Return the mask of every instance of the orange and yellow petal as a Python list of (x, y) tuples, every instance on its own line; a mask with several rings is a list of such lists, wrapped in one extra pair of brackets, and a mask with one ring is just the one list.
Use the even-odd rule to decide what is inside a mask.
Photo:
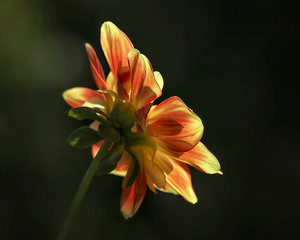
[(88, 100), (82, 104), (83, 107), (96, 108), (100, 109), (104, 112), (106, 112), (108, 107), (108, 106), (107, 102), (103, 99), (103, 96), (99, 94), (98, 96), (100, 95), (101, 97), (95, 97)]
[(97, 86), (100, 90), (108, 89), (107, 85), (105, 81), (105, 77), (103, 69), (101, 63), (100, 63), (96, 54), (93, 48), (90, 44), (85, 44), (86, 50), (87, 51), (91, 67), (92, 72), (95, 82)]
[(186, 164), (179, 162), (175, 160), (170, 160), (173, 166), (173, 171), (165, 176), (168, 184), (186, 200), (191, 203), (195, 204), (198, 201), (192, 185), (190, 172)]
[(119, 70), (123, 68), (128, 66), (127, 56), (130, 50), (134, 49), (133, 45), (127, 36), (115, 25), (110, 21), (104, 23), (101, 27), (101, 36), (100, 40), (103, 51), (111, 70), (115, 78), (117, 78)]
[(101, 95), (93, 90), (88, 88), (80, 87), (76, 87), (67, 90), (63, 92), (63, 97), (67, 104), (74, 108), (82, 106), (84, 103), (85, 102), (92, 98), (97, 97), (101, 97)]
[(113, 174), (118, 176), (125, 177), (127, 173), (129, 167), (130, 161), (130, 157), (127, 152), (124, 152), (122, 157), (120, 161), (118, 163), (116, 167), (110, 174)]
[(139, 174), (132, 185), (128, 187), (123, 188), (121, 195), (121, 201), (120, 203), (122, 215), (123, 215), (125, 219), (127, 219), (131, 217), (136, 213), (140, 206), (143, 200), (146, 193), (147, 187), (147, 179), (144, 168), (143, 166), (140, 170)]
[(117, 93), (118, 93), (117, 90), (117, 84), (118, 84), (117, 80), (113, 75), (111, 71), (107, 76), (106, 83), (108, 87), (108, 89), (109, 89)]
[[(148, 59), (142, 54), (140, 54), (138, 50), (134, 49), (128, 54), (128, 58), (131, 78), (131, 87), (130, 98), (133, 104), (137, 110), (150, 103), (161, 95), (161, 90), (160, 86), (156, 80), (153, 71), (152, 67)], [(159, 73), (157, 76), (161, 85), (161, 79)]]
[(180, 194), (184, 199), (193, 204), (197, 202), (197, 197), (195, 193), (192, 185), (190, 172), (186, 164), (178, 161), (166, 150), (159, 147), (156, 153), (155, 160), (156, 164), (162, 169), (165, 175), (166, 179), (166, 185), (164, 189), (158, 189), (162, 191), (171, 193), (176, 194)]
[(190, 165), (200, 171), (210, 174), (215, 174), (217, 173), (222, 175), (223, 174), (220, 170), (220, 165), (216, 157), (207, 149), (203, 143), (199, 142), (194, 148), (186, 152), (173, 152), (174, 156), (176, 156), (176, 160), (181, 161)]
[(150, 151), (152, 150), (144, 150), (144, 164), (147, 176), (150, 178), (153, 183), (155, 187), (160, 188), (164, 188), (166, 184), (166, 178), (163, 171), (162, 170), (152, 159), (153, 157), (153, 153)]
[(176, 151), (182, 152), (187, 151), (193, 148), (200, 140), (203, 134), (204, 128), (201, 119), (188, 108), (180, 98), (176, 97), (172, 97), (157, 105), (158, 106), (153, 106), (148, 115), (147, 120), (147, 134), (158, 137), (159, 141), (164, 144), (170, 149)]

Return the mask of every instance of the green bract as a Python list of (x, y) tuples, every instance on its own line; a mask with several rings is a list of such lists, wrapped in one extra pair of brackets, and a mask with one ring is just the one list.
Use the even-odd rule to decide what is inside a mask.
[(84, 149), (90, 147), (101, 140), (101, 138), (97, 131), (94, 130), (86, 126), (83, 126), (74, 131), (68, 138), (67, 140), (70, 145), (77, 148), (82, 149)]

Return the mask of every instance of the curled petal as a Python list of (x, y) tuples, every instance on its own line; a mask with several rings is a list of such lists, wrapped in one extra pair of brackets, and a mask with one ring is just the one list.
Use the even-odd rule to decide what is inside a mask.
[(176, 160), (181, 161), (190, 165), (198, 170), (209, 174), (213, 174), (217, 173), (222, 175), (223, 174), (220, 170), (220, 165), (218, 161), (214, 155), (200, 142), (194, 147), (194, 148), (186, 152), (176, 152), (178, 153), (173, 152), (173, 154), (177, 156)]
[(115, 25), (111, 22), (108, 21), (103, 24), (101, 28), (101, 39), (100, 39), (103, 51), (112, 72), (115, 78), (117, 78), (119, 70), (124, 67), (128, 67), (127, 56), (130, 50), (134, 48), (131, 42), (127, 36)]
[(105, 81), (105, 77), (103, 69), (101, 64), (98, 59), (98, 58), (93, 48), (90, 44), (85, 44), (86, 50), (87, 51), (90, 63), (93, 76), (97, 86), (98, 86), (98, 88), (102, 90), (108, 88), (106, 83)]
[(74, 108), (76, 107), (80, 107), (84, 104), (83, 103), (92, 98), (97, 97), (101, 97), (101, 95), (93, 90), (88, 88), (80, 87), (76, 87), (67, 90), (63, 92), (63, 97), (67, 104)]
[(134, 49), (128, 54), (129, 65), (131, 77), (131, 89), (130, 98), (134, 106), (136, 106), (137, 110), (150, 103), (161, 95), (161, 89), (155, 78), (152, 67), (148, 59), (142, 54), (140, 54), (138, 50)]
[(127, 219), (133, 216), (136, 212), (140, 206), (143, 200), (146, 193), (147, 187), (147, 178), (145, 172), (144, 167), (141, 167), (140, 170), (139, 174), (132, 185), (128, 187), (123, 188), (121, 195), (121, 204), (120, 202), (121, 208), (121, 212), (125, 219)]
[(200, 140), (202, 136), (204, 128), (201, 119), (188, 108), (179, 97), (171, 97), (158, 105), (158, 106), (153, 106), (148, 115), (147, 122), (147, 130), (148, 134), (158, 137), (169, 149), (176, 151), (182, 152), (187, 151), (193, 148)]

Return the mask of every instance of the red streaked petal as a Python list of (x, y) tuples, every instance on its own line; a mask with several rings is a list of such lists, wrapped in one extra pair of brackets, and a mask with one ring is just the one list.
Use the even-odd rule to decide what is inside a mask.
[(147, 179), (144, 168), (143, 166), (140, 170), (139, 174), (132, 185), (129, 187), (123, 188), (121, 195), (121, 201), (120, 203), (122, 215), (123, 215), (125, 219), (127, 219), (131, 217), (136, 213), (142, 202), (146, 193), (147, 187)]
[(125, 67), (121, 69), (120, 69), (118, 73), (118, 94), (124, 99), (128, 100), (130, 91), (131, 89), (131, 79), (129, 67)]
[(180, 98), (176, 97), (171, 97), (158, 105), (158, 106), (153, 106), (148, 115), (147, 122), (147, 130), (148, 134), (158, 137), (169, 149), (180, 152), (187, 151), (193, 148), (200, 140), (202, 136), (204, 127), (200, 118), (189, 109)]
[(129, 52), (128, 57), (129, 65), (131, 76), (131, 91), (130, 98), (134, 105), (136, 106), (137, 110), (150, 103), (161, 95), (161, 89), (155, 78), (152, 67), (147, 57), (139, 53), (138, 49), (134, 49)]
[(156, 162), (161, 168), (164, 172), (166, 177), (166, 181), (168, 185), (163, 190), (167, 192), (177, 193), (181, 195), (184, 199), (193, 204), (197, 202), (197, 196), (196, 196), (192, 185), (191, 180), (190, 172), (186, 164), (175, 160), (172, 155), (166, 154), (168, 153), (159, 149), (156, 154)]
[(128, 56), (129, 51), (133, 49), (133, 45), (127, 36), (115, 25), (111, 22), (104, 22), (101, 28), (101, 35), (100, 39), (102, 48), (105, 56), (112, 72), (115, 77), (117, 78), (119, 70), (124, 67), (128, 67), (127, 54)]
[(173, 167), (173, 171), (166, 176), (166, 179), (169, 185), (181, 195), (188, 201), (194, 204), (198, 201), (192, 185), (191, 180), (190, 172), (186, 164), (173, 160), (171, 160)]
[(150, 110), (152, 106), (152, 103), (150, 103), (141, 108), (136, 112), (136, 116), (138, 121), (137, 120), (138, 125), (141, 129), (142, 130), (146, 131), (146, 123), (147, 115)]
[(74, 108), (77, 107), (79, 107), (83, 105), (83, 103), (92, 98), (97, 97), (101, 97), (101, 95), (93, 90), (88, 88), (80, 87), (76, 87), (67, 90), (63, 92), (63, 97), (67, 104)]
[(181, 161), (190, 165), (198, 170), (209, 174), (213, 174), (217, 173), (222, 175), (223, 174), (220, 170), (220, 165), (218, 161), (214, 155), (207, 149), (203, 143), (199, 142), (194, 148), (186, 152), (176, 152), (178, 153), (173, 152), (173, 154), (177, 156), (176, 160)]
[(105, 77), (103, 69), (101, 63), (100, 63), (96, 54), (93, 48), (89, 43), (85, 44), (86, 50), (87, 51), (90, 63), (93, 76), (96, 83), (96, 84), (100, 90), (106, 89), (108, 88), (106, 83), (105, 81)]

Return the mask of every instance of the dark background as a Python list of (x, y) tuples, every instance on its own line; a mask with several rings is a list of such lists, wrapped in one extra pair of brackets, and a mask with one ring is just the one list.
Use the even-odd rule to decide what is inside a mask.
[(64, 112), (68, 107), (60, 96), (64, 90), (76, 86), (83, 86), (95, 88), (84, 46), (85, 41), (94, 45), (107, 74), (108, 68), (99, 43), (100, 25), (107, 20), (112, 21), (126, 33), (137, 48), (149, 58), (154, 68), (162, 73), (165, 83), (163, 94), (157, 103), (173, 95), (181, 97), (204, 121), (205, 132), (202, 140), (220, 161), (224, 175), (206, 175), (191, 169), (193, 184), (199, 200), (196, 205), (189, 204), (180, 197), (160, 192), (156, 195), (148, 191), (139, 211), (132, 219), (124, 220), (120, 214), (119, 203), (121, 188), (121, 178), (109, 175), (95, 178), (88, 191), (68, 239), (150, 239), (294, 239), (299, 238), (299, 137), (299, 122), (296, 118), (299, 107), (298, 93), (299, 87), (296, 65), (299, 41), (295, 38), (298, 9), (286, 1), (182, 1), (160, 0), (149, 1), (127, 0), (70, 1), (52, 0), (0, 0), (0, 85), (1, 89), (0, 130), (1, 159), (0, 164), (0, 239), (56, 239), (74, 193), (91, 159), (90, 150), (80, 151), (72, 148), (65, 142), (68, 135), (83, 123), (65, 116)]

